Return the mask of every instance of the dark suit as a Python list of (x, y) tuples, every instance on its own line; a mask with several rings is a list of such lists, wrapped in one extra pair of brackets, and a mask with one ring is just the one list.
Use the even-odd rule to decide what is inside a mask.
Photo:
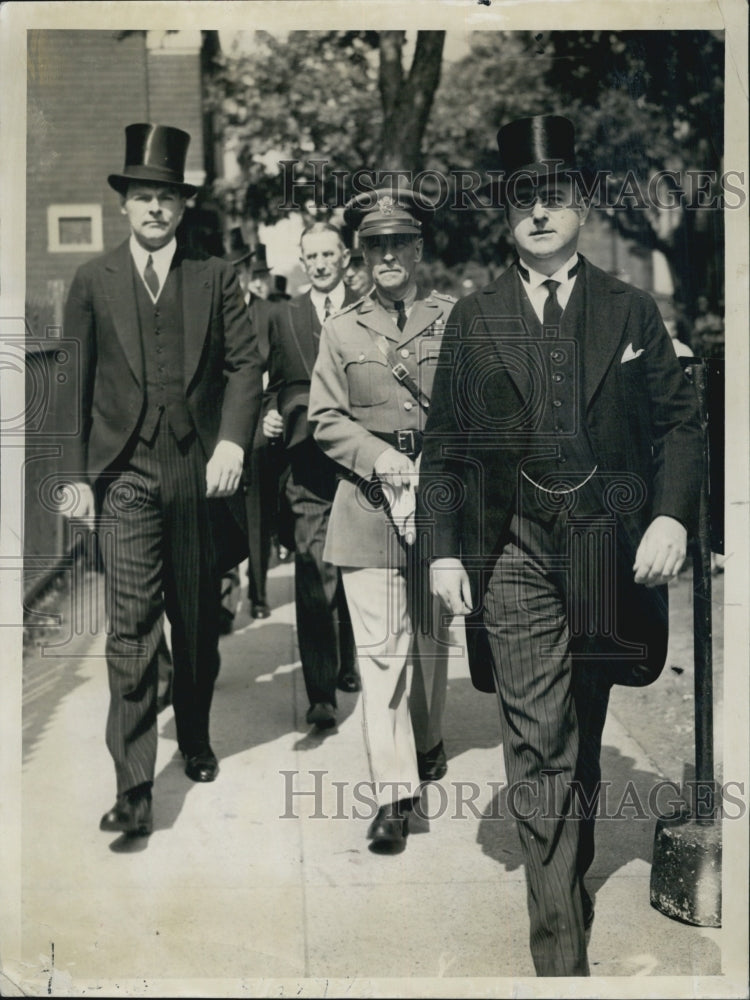
[[(106, 570), (109, 626), (107, 657), (111, 696), (106, 738), (116, 767), (118, 794), (153, 779), (156, 749), (157, 656), (164, 607), (171, 622), (174, 669), (173, 701), (179, 747), (189, 755), (208, 741), (208, 715), (218, 663), (219, 571), (243, 557), (241, 549), (230, 550), (217, 539), (244, 525), (243, 499), (206, 500), (206, 465), (218, 440), (228, 440), (245, 449), (252, 437), (261, 401), (260, 363), (233, 268), (216, 258), (190, 259), (178, 248), (156, 305), (147, 298), (126, 242), (115, 251), (81, 266), (73, 281), (65, 310), (65, 333), (80, 344), (79, 392), (83, 422), (69, 454), (70, 477), (93, 485), (100, 513), (99, 530)], [(156, 404), (165, 391), (166, 407)]]
[[(593, 815), (580, 824), (570, 819), (576, 785), (596, 808), (601, 738), (611, 683), (646, 684), (662, 670), (667, 646), (667, 588), (648, 589), (633, 582), (633, 556), (647, 526), (657, 515), (667, 515), (694, 529), (701, 468), (702, 437), (694, 393), (683, 375), (655, 305), (648, 295), (611, 277), (581, 258), (581, 267), (562, 320), (559, 339), (549, 339), (530, 307), (515, 266), (486, 288), (458, 302), (448, 320), (423, 447), (420, 489), (421, 517), (431, 532), (432, 557), (460, 557), (470, 576), (476, 611), (466, 619), (470, 664), (476, 687), (499, 692), (508, 783), (517, 787), (518, 824), (526, 861), (533, 958), (539, 975), (580, 975), (588, 973), (584, 932), (590, 902), (582, 883), (593, 856)], [(449, 489), (453, 500), (430, 504), (430, 489)], [(553, 794), (560, 806), (546, 819), (538, 807)], [(569, 494), (544, 492), (557, 479)]]
[[(294, 519), (295, 549), (295, 599), (299, 647), (309, 704), (325, 703), (336, 706), (336, 681), (339, 673), (351, 672), (354, 667), (354, 642), (339, 569), (322, 559), (330, 511), (337, 485), (337, 466), (317, 446), (308, 425), (307, 416), (311, 376), (319, 348), (321, 325), (308, 292), (275, 306), (270, 318), (269, 390), (276, 393), (277, 407), (284, 421), (284, 442), (289, 459), (291, 473), (287, 485), (287, 493)], [(347, 288), (343, 304), (349, 304), (356, 299)]]

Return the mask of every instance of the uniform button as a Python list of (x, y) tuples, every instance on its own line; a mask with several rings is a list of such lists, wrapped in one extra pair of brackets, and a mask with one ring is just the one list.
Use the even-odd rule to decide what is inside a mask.
[(409, 401), (405, 401), (403, 405), (405, 410), (410, 411), (413, 407), (413, 403)]
[(562, 401), (557, 399), (553, 400), (553, 406), (556, 407), (561, 407), (562, 405)]
[(361, 352), (358, 359), (360, 362), (365, 360), (365, 354)]
[(402, 349), (400, 352), (401, 357), (406, 358), (408, 358), (410, 353), (408, 349)]
[(552, 376), (554, 382), (559, 383), (563, 381), (564, 380), (564, 376), (560, 373), (556, 373)]

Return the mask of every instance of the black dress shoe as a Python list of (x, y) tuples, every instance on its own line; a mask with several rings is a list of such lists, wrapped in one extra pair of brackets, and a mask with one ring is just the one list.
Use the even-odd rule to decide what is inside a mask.
[(339, 675), (337, 682), (337, 686), (341, 691), (352, 693), (357, 692), (361, 690), (361, 686), (359, 678), (357, 674), (353, 672), (347, 672)]
[(251, 614), (254, 619), (265, 619), (270, 617), (271, 612), (269, 606), (264, 603), (252, 605)]
[(218, 761), (210, 746), (206, 746), (195, 753), (189, 754), (182, 750), (186, 761), (185, 768), (185, 774), (192, 780), (196, 782), (211, 782), (217, 777), (219, 770)]
[(412, 800), (403, 800), (379, 808), (377, 813), (367, 832), (367, 838), (372, 841), (372, 849), (377, 852), (390, 853), (396, 853), (404, 849), (408, 832), (408, 814), (412, 807)]
[(324, 730), (336, 726), (336, 714), (334, 706), (329, 703), (315, 703), (307, 710), (306, 717), (306, 721), (308, 725), (314, 725), (319, 729)]
[(219, 631), (220, 635), (227, 635), (231, 634), (234, 628), (234, 621), (235, 617), (233, 613), (227, 609), (222, 607), (219, 613)]
[(429, 782), (441, 779), (447, 772), (447, 762), (442, 740), (434, 748), (424, 753), (417, 751), (418, 772), (420, 780)]
[(107, 832), (117, 832), (124, 833), (128, 836), (148, 836), (152, 831), (153, 827), (151, 791), (132, 795), (126, 794), (118, 797), (115, 804), (100, 820), (100, 830)]

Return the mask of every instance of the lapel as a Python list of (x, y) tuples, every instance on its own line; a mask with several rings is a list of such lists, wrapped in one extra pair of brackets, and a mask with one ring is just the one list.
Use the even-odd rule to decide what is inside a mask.
[(399, 347), (407, 343), (424, 332), (437, 322), (442, 316), (442, 311), (438, 303), (428, 296), (416, 300), (409, 314), (403, 331), (396, 329)]
[(144, 383), (144, 363), (134, 285), (135, 275), (129, 248), (129, 239), (104, 259), (104, 281), (110, 313), (115, 331), (134, 377), (141, 387)]
[(383, 336), (390, 342), (396, 344), (406, 331), (408, 327), (408, 321), (404, 331), (400, 331), (385, 309), (380, 304), (377, 300), (374, 291), (364, 297), (360, 306), (356, 312), (358, 323), (370, 331)]
[(583, 257), (585, 278), (585, 329), (581, 347), (584, 397), (586, 409), (590, 406), (593, 398), (622, 341), (622, 335), (628, 318), (630, 303), (627, 286), (613, 280), (604, 272), (587, 261)]
[(511, 267), (495, 281), (481, 290), (476, 299), (479, 310), (485, 322), (477, 332), (484, 338), (488, 337), (502, 363), (503, 369), (516, 389), (522, 402), (527, 405), (537, 398), (539, 390), (544, 391), (544, 385), (537, 386), (531, 374), (535, 366), (529, 363), (528, 343), (529, 335), (522, 316), (520, 280), (515, 267)]
[(178, 247), (177, 252), (180, 256), (177, 266), (181, 267), (182, 277), (183, 334), (184, 385), (187, 390), (195, 374), (205, 341), (210, 319), (212, 304), (212, 282), (209, 270), (209, 260), (197, 260), (185, 258)]
[(290, 300), (288, 305), (289, 328), (291, 337), (301, 358), (306, 373), (310, 379), (317, 355), (320, 330), (320, 323), (308, 291)]

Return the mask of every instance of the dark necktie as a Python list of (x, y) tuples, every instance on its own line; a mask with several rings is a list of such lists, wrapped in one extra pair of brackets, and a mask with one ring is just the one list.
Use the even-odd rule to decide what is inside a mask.
[(561, 283), (553, 279), (547, 279), (543, 283), (548, 290), (548, 296), (544, 303), (543, 312), (543, 326), (548, 327), (552, 326), (559, 327), (561, 321), (563, 310), (557, 298), (557, 290)]
[(149, 255), (143, 274), (144, 280), (152, 295), (155, 299), (157, 297), (159, 290), (159, 280), (153, 265), (153, 259), (151, 255)]
[(324, 303), (324, 321), (328, 319), (331, 314), (332, 310), (332, 305), (330, 297), (326, 296)]
[(400, 331), (404, 329), (407, 320), (404, 302), (403, 300), (395, 300), (394, 304), (397, 314), (397, 325)]

